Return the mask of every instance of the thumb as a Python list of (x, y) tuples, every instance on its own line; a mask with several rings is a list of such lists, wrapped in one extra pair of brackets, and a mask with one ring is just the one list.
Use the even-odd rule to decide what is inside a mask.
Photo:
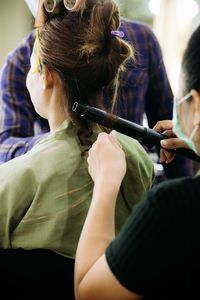
[(187, 144), (183, 141), (178, 138), (168, 138), (170, 139), (161, 140), (161, 147), (163, 147), (165, 149), (172, 150), (170, 149), (184, 148), (188, 148)]
[(118, 147), (122, 148), (122, 147), (117, 138), (117, 132), (114, 130), (112, 130), (109, 135), (109, 138), (111, 142), (113, 145), (114, 146), (118, 148)]

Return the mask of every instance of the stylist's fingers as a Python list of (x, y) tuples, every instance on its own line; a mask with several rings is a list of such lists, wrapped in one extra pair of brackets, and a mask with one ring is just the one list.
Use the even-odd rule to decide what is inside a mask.
[(160, 162), (163, 163), (170, 163), (174, 158), (176, 154), (176, 152), (175, 150), (179, 148), (188, 148), (188, 147), (183, 141), (178, 138), (174, 137), (176, 138), (172, 138), (161, 140), (160, 145), (161, 145), (160, 154)]
[(176, 154), (175, 155), (175, 151), (171, 150), (171, 151), (166, 150), (161, 148), (160, 151), (160, 162), (163, 163), (171, 163), (169, 162), (173, 161), (174, 158)]
[[(170, 163), (175, 157), (176, 156), (175, 151), (171, 150), (171, 147), (169, 150), (171, 151), (165, 150), (167, 149), (161, 148), (160, 151), (160, 162), (163, 163)], [(176, 137), (171, 129), (168, 129), (163, 132), (163, 134), (168, 137), (170, 138), (165, 140), (162, 141), (168, 141), (175, 137)], [(162, 148), (162, 143), (160, 141), (160, 143)]]
[(160, 143), (162, 148), (167, 149), (171, 149), (184, 148), (188, 148), (187, 144), (185, 142), (178, 138), (171, 138), (162, 140), (161, 141)]
[(114, 130), (112, 130), (109, 135), (110, 136), (108, 136), (113, 146), (115, 146), (118, 150), (119, 148), (122, 149), (122, 147), (120, 143), (117, 139), (117, 132)]
[(160, 132), (161, 132), (169, 138), (161, 140), (160, 143), (161, 147), (160, 152), (160, 162), (163, 163), (170, 163), (174, 158), (176, 154), (176, 151), (174, 151), (178, 148), (188, 148), (188, 147), (183, 141), (178, 138), (177, 138), (172, 129), (173, 129), (173, 124), (171, 120), (164, 120), (156, 123), (156, 124), (153, 128), (153, 130)]
[(173, 126), (172, 120), (165, 120), (161, 121), (158, 121), (154, 127), (153, 126), (153, 130), (157, 131), (158, 132), (164, 132), (166, 130), (172, 130)]
[(124, 151), (122, 150), (121, 146), (118, 141), (115, 132), (112, 132), (112, 134), (102, 133), (99, 134), (97, 139), (89, 151), (88, 160), (89, 172), (95, 182), (99, 178), (107, 178), (107, 180), (115, 182), (119, 182), (123, 177), (126, 171), (126, 163)]
[(87, 157), (88, 166), (88, 170), (91, 177), (92, 177), (93, 181), (95, 180), (95, 171), (97, 168), (97, 163), (94, 158), (96, 157), (92, 154), (95, 153), (96, 150), (95, 150), (97, 146), (97, 142), (94, 142), (88, 153), (88, 159)]
[(167, 129), (169, 130), (165, 130), (164, 132), (161, 132), (166, 136), (170, 138), (177, 137), (171, 129)]
[(88, 166), (88, 170), (93, 180), (95, 181), (95, 180), (98, 175), (102, 171), (102, 167), (105, 162), (108, 161), (112, 151), (111, 151), (109, 147), (111, 144), (110, 140), (109, 140), (108, 136), (109, 135), (104, 132), (103, 132), (98, 135), (97, 139), (93, 144), (88, 153), (88, 159), (87, 157)]
[(117, 138), (117, 132), (114, 130), (113, 129), (109, 135), (109, 137), (111, 142), (114, 147), (115, 157), (115, 163), (116, 165), (116, 160), (119, 168), (119, 173), (123, 174), (121, 175), (122, 177), (125, 175), (126, 171), (126, 159), (125, 154), (120, 143)]

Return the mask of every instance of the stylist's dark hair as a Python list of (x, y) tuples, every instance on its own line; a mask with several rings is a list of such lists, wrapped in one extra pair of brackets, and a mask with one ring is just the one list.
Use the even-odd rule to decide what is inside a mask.
[[(112, 0), (86, 0), (84, 7), (81, 11), (71, 12), (65, 9), (63, 5), (60, 8), (59, 12), (55, 15), (47, 13), (43, 7), (44, 19), (44, 24), (39, 30), (39, 34), (41, 57), (41, 63), (50, 70), (56, 71), (61, 78), (66, 94), (66, 108), (73, 122), (78, 127), (78, 135), (82, 145), (90, 147), (91, 143), (89, 138), (92, 133), (92, 124), (71, 111), (72, 106), (75, 101), (104, 109), (102, 98), (102, 88), (111, 83), (117, 86), (115, 81), (124, 63), (133, 56), (132, 48), (122, 39), (116, 36), (111, 35), (111, 30), (117, 30), (120, 24), (118, 5)], [(109, 101), (114, 101), (114, 98)]]
[(188, 42), (187, 47), (183, 56), (182, 64), (182, 68), (186, 85), (186, 93), (190, 91), (192, 90), (190, 89), (195, 89), (200, 92), (200, 25), (194, 32), (191, 36)]

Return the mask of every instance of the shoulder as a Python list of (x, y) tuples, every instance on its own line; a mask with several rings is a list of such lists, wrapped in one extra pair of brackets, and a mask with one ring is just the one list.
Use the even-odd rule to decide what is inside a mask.
[[(73, 168), (73, 164), (76, 165), (82, 160), (81, 154), (83, 150), (80, 144), (75, 131), (68, 128), (64, 128), (59, 130), (52, 135), (48, 135), (48, 136), (40, 140), (27, 154), (27, 159), (33, 162), (33, 167), (38, 169), (45, 165), (50, 169), (51, 167), (56, 169), (62, 168), (66, 168), (66, 166)], [(64, 165), (61, 167), (62, 163)], [(51, 170), (54, 172), (54, 169)]]
[(117, 137), (122, 146), (122, 147), (124, 151), (128, 157), (131, 156), (131, 157), (133, 156), (139, 158), (141, 155), (146, 158), (152, 162), (152, 161), (149, 157), (148, 153), (146, 151), (139, 142), (135, 139), (125, 135), (118, 132), (117, 133)]
[(146, 151), (138, 141), (132, 138), (117, 132), (117, 136), (118, 140), (122, 146), (122, 148), (124, 151), (126, 156), (127, 164), (127, 169), (131, 171), (131, 173), (139, 170), (139, 171), (145, 178), (146, 173), (151, 180), (152, 180), (154, 172), (153, 162), (152, 160)]
[(29, 187), (30, 190), (32, 190), (32, 187), (36, 185), (36, 181), (34, 173), (33, 167), (29, 162), (28, 164), (29, 160), (27, 154), (28, 153), (25, 154), (14, 158), (0, 165), (0, 172), (1, 190), (7, 189), (7, 188), (12, 190), (11, 194), (15, 191), (19, 191), (23, 190), (24, 187)]
[(35, 39), (35, 32), (34, 30), (32, 31), (26, 36), (22, 39), (21, 43), (19, 43), (18, 48), (26, 48), (31, 50), (32, 51), (33, 46)]
[(13, 84), (17, 84), (20, 88), (24, 90), (24, 87), (26, 90), (25, 79), (30, 67), (30, 59), (33, 47), (35, 36), (35, 32), (33, 31), (27, 35), (18, 45), (17, 47), (8, 53), (7, 57), (5, 59), (4, 64), (1, 70), (1, 85), (2, 91), (7, 93), (8, 87), (9, 87)]
[(192, 177), (182, 177), (175, 179), (168, 180), (159, 184), (155, 185), (151, 190), (148, 195), (148, 198), (151, 202), (156, 203), (164, 202), (171, 203), (175, 204), (174, 200), (175, 201), (182, 203), (188, 200), (188, 196), (195, 201), (200, 195), (200, 176), (196, 176)]
[(22, 40), (19, 44), (18, 46), (23, 45), (32, 45), (34, 43), (35, 39), (35, 30), (33, 30), (29, 32)]
[(125, 40), (133, 46), (137, 63), (139, 66), (148, 67), (150, 59), (154, 58), (158, 62), (162, 56), (160, 45), (156, 36), (153, 31), (148, 24), (147, 24), (126, 19), (122, 19), (121, 21), (121, 25), (120, 30), (124, 31), (125, 35)]
[(30, 64), (30, 58), (32, 51), (35, 38), (35, 32), (33, 31), (28, 34), (28, 35), (24, 37), (20, 43), (10, 52), (9, 53), (7, 57), (7, 63), (18, 64)]
[(156, 38), (154, 33), (151, 27), (147, 24), (142, 22), (130, 20), (125, 18), (122, 18), (120, 28), (125, 31), (125, 35), (131, 36), (137, 38), (141, 36), (152, 39), (154, 39)]

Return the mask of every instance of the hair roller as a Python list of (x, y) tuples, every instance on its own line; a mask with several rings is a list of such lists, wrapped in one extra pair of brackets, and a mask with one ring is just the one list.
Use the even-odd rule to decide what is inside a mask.
[(54, 11), (56, 7), (62, 0), (45, 0), (44, 3), (44, 7), (47, 12), (50, 13), (54, 12)]

